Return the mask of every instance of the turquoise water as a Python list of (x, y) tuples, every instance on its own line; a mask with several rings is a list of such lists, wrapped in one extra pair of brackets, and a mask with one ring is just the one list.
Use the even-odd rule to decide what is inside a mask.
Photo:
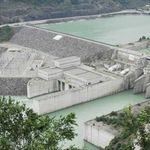
[(94, 19), (88, 20), (82, 20), (66, 22), (51, 24), (44, 24), (36, 25), (39, 27), (60, 32), (62, 32), (70, 34), (81, 37), (90, 39), (107, 43), (115, 45), (124, 44), (131, 42), (137, 41), (138, 39), (144, 35), (148, 37), (150, 37), (150, 15), (117, 15), (117, 16), (101, 18)]
[(92, 144), (85, 141), (84, 142), (84, 150), (102, 150), (94, 145), (92, 145)]
[[(84, 143), (83, 141), (84, 137), (84, 123), (89, 120), (93, 119), (97, 116), (99, 116), (110, 113), (112, 111), (118, 110), (130, 105), (131, 104), (136, 104), (141, 102), (146, 101), (143, 94), (139, 94), (135, 95), (131, 92), (133, 91), (126, 91), (113, 95), (98, 99), (97, 100), (82, 104), (78, 105), (55, 112), (50, 114), (50, 116), (54, 116), (58, 117), (62, 115), (63, 116), (67, 115), (69, 113), (73, 112), (76, 114), (78, 127), (76, 127), (76, 133), (78, 133), (78, 136), (71, 142), (66, 144), (75, 144), (76, 146), (83, 147)], [(90, 148), (89, 148), (89, 150), (95, 150)]]

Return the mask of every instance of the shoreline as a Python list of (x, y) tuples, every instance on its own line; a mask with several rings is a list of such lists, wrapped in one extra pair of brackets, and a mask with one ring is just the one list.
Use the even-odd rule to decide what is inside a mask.
[(110, 17), (118, 15), (131, 15), (129, 14), (134, 15), (150, 15), (150, 11), (146, 12), (148, 11), (143, 11), (132, 9), (130, 10), (124, 10), (115, 12), (107, 13), (99, 14), (95, 15), (81, 16), (67, 17), (63, 18), (47, 19), (42, 20), (38, 20), (23, 22), (13, 23), (0, 25), (0, 27), (2, 27), (8, 25), (13, 27), (25, 25), (33, 25), (42, 24), (57, 23), (64, 22), (73, 21), (85, 19), (93, 19), (106, 17)]
[[(134, 15), (150, 15), (150, 12), (142, 12), (138, 10), (134, 10), (134, 9), (132, 10), (124, 10), (110, 13), (106, 13), (94, 15), (82, 16), (69, 17), (65, 18), (49, 19), (45, 22), (46, 24), (55, 23), (65, 22), (72, 21), (80, 20), (84, 19), (89, 20), (94, 19), (107, 17), (111, 17), (119, 15), (131, 15), (129, 14)], [(42, 21), (41, 23), (37, 23), (39, 24), (43, 24)]]

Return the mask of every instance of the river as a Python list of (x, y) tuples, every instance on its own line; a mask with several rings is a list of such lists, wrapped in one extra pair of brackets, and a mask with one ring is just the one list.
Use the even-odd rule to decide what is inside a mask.
[(81, 20), (65, 22), (49, 24), (42, 24), (36, 26), (46, 29), (51, 30), (52, 30), (69, 34), (93, 40), (107, 43), (115, 45), (125, 44), (130, 42), (134, 42), (144, 35), (145, 36), (150, 37), (150, 15), (115, 15), (117, 16), (109, 17), (105, 17), (94, 19), (85, 20)]
[[(89, 120), (93, 119), (97, 116), (99, 116), (110, 113), (112, 111), (118, 110), (130, 105), (136, 104), (147, 100), (144, 98), (144, 94), (139, 94), (135, 95), (131, 92), (133, 91), (125, 91), (117, 94), (98, 99), (90, 102), (74, 106), (52, 113), (48, 115), (53, 116), (59, 117), (60, 116), (64, 116), (72, 112), (76, 114), (77, 119), (76, 119), (78, 126), (77, 128), (76, 126), (76, 133), (79, 135), (71, 142), (66, 144), (75, 144), (76, 146), (83, 147), (84, 143), (83, 141), (84, 137), (84, 123)], [(91, 150), (91, 149), (92, 148), (88, 149)]]

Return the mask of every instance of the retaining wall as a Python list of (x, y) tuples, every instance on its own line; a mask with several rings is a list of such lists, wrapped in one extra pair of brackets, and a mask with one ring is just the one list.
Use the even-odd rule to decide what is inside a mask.
[(22, 96), (27, 95), (27, 84), (30, 79), (31, 78), (0, 78), (0, 95), (7, 96), (5, 95), (16, 96)]
[(40, 115), (43, 114), (49, 113), (61, 109), (77, 104), (82, 103), (93, 100), (98, 98), (116, 93), (123, 90), (124, 85), (124, 80), (122, 79), (117, 79), (113, 80), (97, 84), (93, 85), (90, 85), (86, 87), (82, 88), (69, 90), (67, 91), (59, 92), (51, 94), (40, 96), (32, 99), (33, 101), (33, 110)]
[(92, 144), (93, 144), (100, 149), (105, 149), (106, 145), (107, 147), (113, 138), (114, 140), (115, 134), (112, 133), (117, 131), (112, 131), (115, 130), (110, 127), (106, 130), (105, 129), (104, 125), (95, 125), (97, 124), (93, 121), (95, 123), (91, 124), (86, 123), (85, 126), (85, 140)]
[(145, 97), (148, 98), (150, 98), (150, 83), (148, 84), (147, 84)]
[(144, 86), (145, 76), (143, 75), (141, 76), (137, 79), (135, 80), (134, 85), (134, 89), (133, 87), (134, 94), (140, 93), (144, 92)]
[(55, 80), (45, 80), (38, 78), (34, 78), (36, 79), (32, 79), (28, 82), (27, 87), (27, 94), (28, 98), (30, 98), (44, 94), (50, 93), (56, 91), (58, 91), (58, 82)]

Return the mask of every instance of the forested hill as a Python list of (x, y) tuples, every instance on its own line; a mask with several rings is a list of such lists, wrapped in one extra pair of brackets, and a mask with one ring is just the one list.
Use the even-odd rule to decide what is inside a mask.
[(72, 16), (89, 15), (95, 14), (102, 13), (117, 11), (130, 8), (137, 8), (145, 5), (150, 3), (150, 0), (0, 0), (0, 24), (11, 22), (15, 22), (33, 20), (42, 19), (55, 18)]

